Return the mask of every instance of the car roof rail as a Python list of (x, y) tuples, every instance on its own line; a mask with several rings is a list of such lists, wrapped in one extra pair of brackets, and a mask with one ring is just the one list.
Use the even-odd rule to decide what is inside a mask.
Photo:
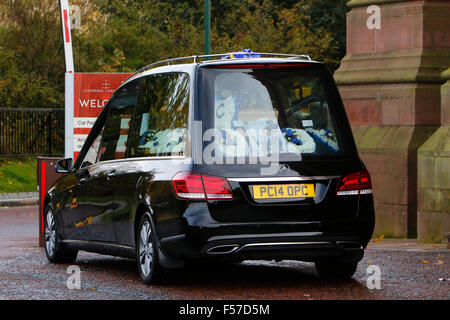
[[(199, 55), (195, 55), (183, 57), (173, 58), (159, 61), (148, 65), (138, 70), (131, 75), (122, 82), (124, 82), (131, 78), (137, 74), (144, 72), (148, 70), (165, 64), (169, 65), (176, 62), (192, 60), (192, 63), (197, 63), (201, 60), (205, 60), (209, 62), (214, 61), (218, 61), (232, 59), (253, 58), (272, 57), (276, 57), (290, 59), (297, 59), (295, 58), (306, 59), (312, 61), (309, 55), (303, 54), (294, 54), (272, 53), (264, 53), (249, 51), (244, 51), (238, 52), (234, 52), (217, 54)], [(219, 58), (221, 59), (210, 60), (210, 58)], [(240, 57), (238, 56), (243, 56), (245, 57)], [(235, 57), (237, 56), (240, 58)]]

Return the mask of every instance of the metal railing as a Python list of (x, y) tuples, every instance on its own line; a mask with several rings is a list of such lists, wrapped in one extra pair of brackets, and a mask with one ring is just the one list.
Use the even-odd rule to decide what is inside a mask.
[(39, 155), (44, 156), (59, 156), (64, 154), (64, 109), (24, 108), (0, 108), (0, 157), (31, 156)]

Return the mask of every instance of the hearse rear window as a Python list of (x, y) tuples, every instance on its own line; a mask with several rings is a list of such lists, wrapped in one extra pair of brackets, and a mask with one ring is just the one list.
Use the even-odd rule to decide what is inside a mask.
[(212, 129), (216, 132), (214, 140), (216, 156), (231, 157), (262, 157), (279, 152), (280, 159), (297, 161), (296, 155), (329, 156), (338, 155), (343, 152), (339, 131), (331, 109), (333, 102), (330, 98), (326, 84), (327, 78), (315, 68), (305, 67), (274, 67), (228, 68), (224, 66), (216, 68), (201, 68), (202, 84), (206, 87), (200, 107), (205, 130)]

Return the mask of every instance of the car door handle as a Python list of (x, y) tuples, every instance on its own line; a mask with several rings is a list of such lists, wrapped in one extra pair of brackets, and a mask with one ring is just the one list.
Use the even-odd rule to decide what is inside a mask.
[(85, 183), (89, 179), (90, 175), (88, 170), (83, 170), (76, 172), (75, 175), (78, 179), (77, 185), (81, 185)]
[(83, 178), (78, 181), (78, 185), (82, 185), (83, 184), (87, 181), (87, 177)]
[(106, 176), (106, 177), (108, 181), (112, 179), (116, 174), (116, 172), (117, 171), (113, 170), (109, 172), (108, 172)]

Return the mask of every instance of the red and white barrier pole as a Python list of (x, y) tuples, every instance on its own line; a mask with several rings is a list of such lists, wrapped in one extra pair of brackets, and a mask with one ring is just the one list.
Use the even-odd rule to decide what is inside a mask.
[(74, 74), (73, 51), (72, 47), (71, 24), (68, 0), (60, 0), (61, 21), (63, 36), (64, 50), (66, 71), (65, 76), (65, 158), (73, 158), (73, 127), (74, 105)]

